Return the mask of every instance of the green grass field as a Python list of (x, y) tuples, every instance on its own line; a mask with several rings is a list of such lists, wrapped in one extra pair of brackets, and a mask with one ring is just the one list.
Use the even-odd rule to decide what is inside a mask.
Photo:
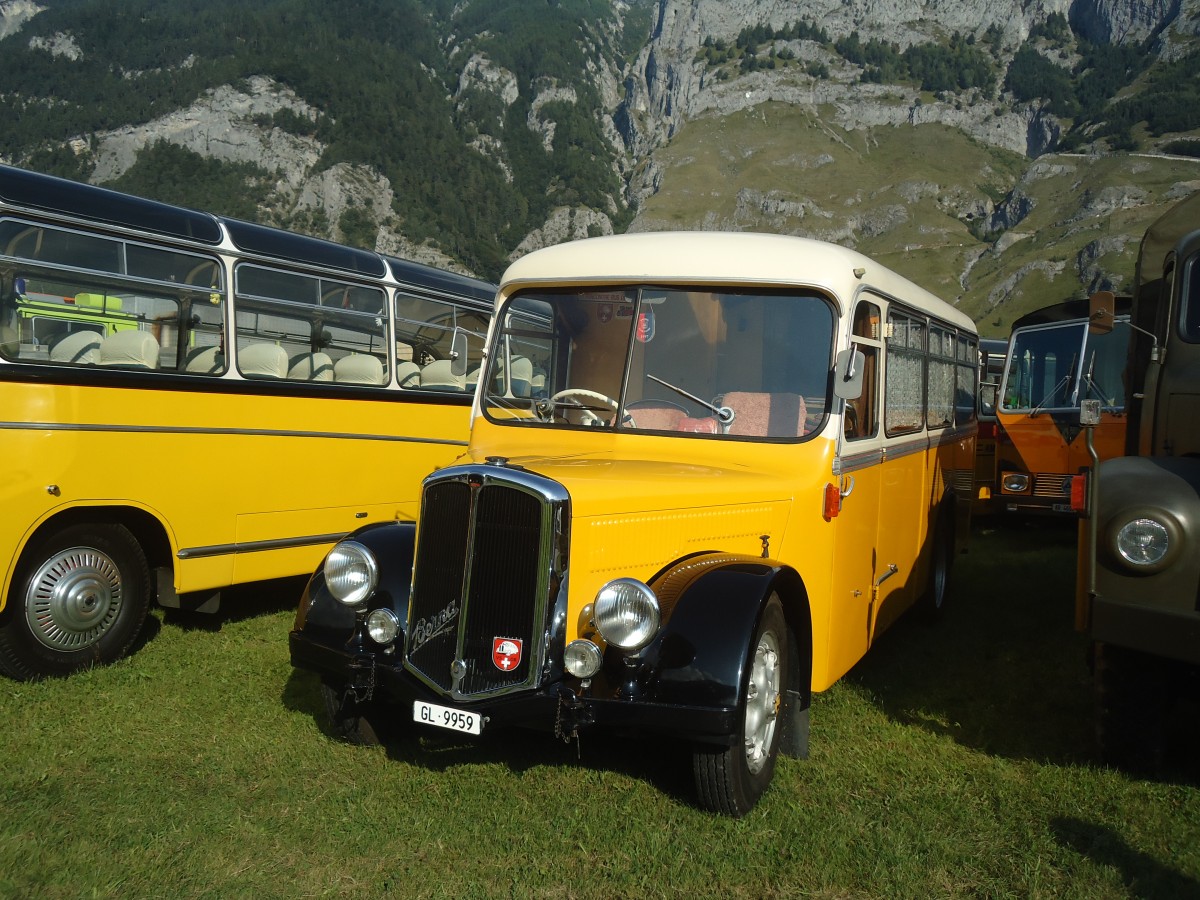
[(810, 760), (782, 760), (772, 788), (749, 817), (737, 822), (700, 813), (690, 802), (690, 767), (680, 747), (586, 735), (578, 748), (545, 735), (495, 732), (478, 744), (434, 737), (385, 750), (342, 745), (324, 733), (314, 679), (288, 665), (287, 634), (299, 585), (291, 582), (230, 597), (217, 629), (189, 629), (159, 618), (148, 641), (129, 660), (67, 680), (28, 684), (0, 681), (0, 714), (5, 722), (0, 768), (0, 897), (552, 897), (1183, 897), (1200, 895), (1200, 789), (1194, 768), (1178, 768), (1160, 781), (1137, 780), (1095, 765), (1091, 741), (1090, 688), (1082, 639), (1072, 631), (1073, 532), (1036, 521), (1020, 527), (980, 527), (951, 579), (951, 607), (935, 627), (902, 620), (841, 683), (814, 700)]

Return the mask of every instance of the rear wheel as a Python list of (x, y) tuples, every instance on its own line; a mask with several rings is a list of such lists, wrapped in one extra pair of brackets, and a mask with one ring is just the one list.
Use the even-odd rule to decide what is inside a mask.
[(919, 600), (918, 607), (922, 617), (931, 621), (939, 618), (943, 612), (949, 583), (949, 578), (954, 556), (954, 528), (952, 523), (944, 513), (940, 519), (934, 538), (930, 567), (929, 580), (924, 593)]
[(737, 817), (743, 816), (751, 810), (771, 782), (780, 744), (785, 687), (787, 683), (788, 632), (780, 600), (773, 594), (765, 607), (749, 649), (748, 665), (739, 706), (740, 729), (735, 744), (728, 748), (697, 747), (692, 755), (696, 788), (700, 805), (711, 811)]
[(0, 626), (0, 670), (18, 679), (68, 675), (78, 670), (115, 661), (127, 653), (143, 627), (150, 605), (150, 578), (144, 552), (130, 531), (119, 525), (81, 524), (62, 530), (25, 554), (10, 592), (8, 606)]

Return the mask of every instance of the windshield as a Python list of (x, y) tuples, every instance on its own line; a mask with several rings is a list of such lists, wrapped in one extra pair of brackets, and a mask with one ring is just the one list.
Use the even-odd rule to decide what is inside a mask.
[(1128, 317), (1117, 319), (1111, 332), (1106, 334), (1090, 334), (1084, 321), (1057, 323), (1018, 330), (1013, 335), (1003, 391), (1003, 410), (1035, 413), (1048, 410), (1077, 409), (1083, 399), (1098, 399), (1104, 408), (1122, 410), (1125, 404), (1124, 378), (1129, 335)]
[(601, 428), (701, 436), (796, 439), (818, 431), (827, 411), (833, 337), (833, 311), (827, 299), (815, 294), (791, 294), (702, 289), (632, 287), (518, 294), (502, 309), (481, 400), (485, 414), (497, 421), (531, 427)]

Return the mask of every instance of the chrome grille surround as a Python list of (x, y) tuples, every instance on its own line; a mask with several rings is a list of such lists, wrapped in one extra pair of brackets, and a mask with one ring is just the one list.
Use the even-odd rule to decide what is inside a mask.
[[(434, 691), (455, 701), (495, 696), (529, 689), (537, 685), (546, 665), (550, 631), (549, 613), (566, 572), (570, 512), (568, 494), (560, 484), (524, 470), (492, 462), (446, 468), (425, 479), (404, 651), (404, 668)], [(510, 670), (500, 670), (492, 650), (499, 641), (521, 642), (521, 660)]]

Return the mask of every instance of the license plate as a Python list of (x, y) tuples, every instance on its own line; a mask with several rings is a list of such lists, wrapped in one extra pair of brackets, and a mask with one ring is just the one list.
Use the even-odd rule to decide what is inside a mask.
[(482, 733), (483, 720), (481, 715), (421, 701), (414, 701), (413, 720), (418, 723), (434, 726), (456, 731), (478, 735)]

